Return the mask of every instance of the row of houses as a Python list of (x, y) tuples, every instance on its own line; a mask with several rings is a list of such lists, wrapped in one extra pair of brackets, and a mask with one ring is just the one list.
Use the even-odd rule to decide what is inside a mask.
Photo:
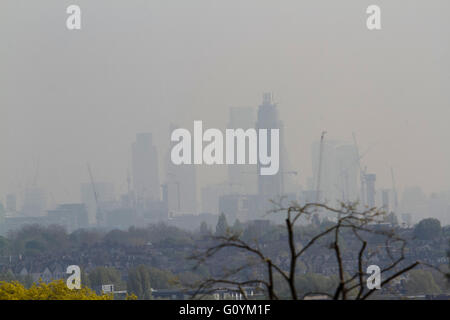
[(6, 274), (9, 273), (16, 275), (23, 279), (27, 278), (34, 282), (42, 281), (48, 283), (54, 280), (60, 279), (64, 279), (67, 277), (66, 270), (60, 264), (56, 264), (52, 266), (47, 266), (42, 268), (24, 267), (15, 270), (10, 268), (3, 268), (2, 273)]

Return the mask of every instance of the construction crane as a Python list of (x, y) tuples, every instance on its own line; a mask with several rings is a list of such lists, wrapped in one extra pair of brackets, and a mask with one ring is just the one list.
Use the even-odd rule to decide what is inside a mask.
[(91, 169), (89, 163), (87, 163), (87, 167), (90, 178), (91, 183), (93, 191), (95, 201), (96, 205), (96, 215), (97, 225), (100, 226), (103, 224), (103, 219), (100, 208), (98, 199), (98, 195), (96, 191), (95, 185)]

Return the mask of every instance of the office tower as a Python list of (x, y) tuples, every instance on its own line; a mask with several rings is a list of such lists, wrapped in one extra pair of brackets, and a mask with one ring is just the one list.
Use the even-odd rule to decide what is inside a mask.
[(22, 210), (24, 215), (31, 217), (40, 216), (45, 213), (46, 205), (46, 197), (44, 189), (39, 187), (34, 186), (26, 189), (25, 192), (23, 208)]
[[(171, 215), (188, 214), (198, 214), (197, 201), (197, 190), (196, 165), (175, 165), (171, 160), (170, 155), (172, 148), (177, 142), (170, 142), (170, 147), (166, 157), (166, 176), (167, 194), (168, 210)], [(169, 139), (171, 134), (179, 126), (171, 125), (169, 132)]]
[[(228, 166), (228, 180), (230, 189), (230, 193), (235, 193), (256, 194), (257, 190), (257, 165), (247, 164), (236, 164), (237, 150), (237, 144), (235, 144), (235, 153), (234, 151), (235, 159), (234, 164)], [(229, 111), (229, 118), (227, 126), (227, 129), (241, 129), (246, 130), (255, 127), (255, 112), (254, 108), (248, 107), (231, 107)], [(247, 146), (246, 162), (248, 161), (248, 153), (249, 149)], [(247, 142), (246, 141), (248, 147), (248, 140)]]
[(144, 210), (150, 207), (151, 202), (159, 201), (161, 197), (159, 177), (158, 160), (157, 148), (153, 144), (151, 133), (139, 133), (136, 137), (136, 142), (133, 143), (132, 148), (132, 168), (133, 184), (137, 208)]
[[(339, 142), (332, 140), (324, 139), (321, 146), (321, 141), (316, 141), (311, 145), (311, 150), (313, 177), (313, 189), (317, 198), (314, 202), (325, 202), (334, 201), (341, 197), (339, 196), (337, 190), (336, 185), (337, 178), (336, 165), (336, 148)], [(320, 179), (318, 178), (319, 172), (319, 167), (320, 167)], [(321, 162), (320, 166), (319, 165), (319, 158)]]
[(264, 203), (263, 209), (272, 208), (268, 205), (270, 200), (278, 201), (280, 196), (282, 195), (283, 188), (282, 181), (282, 176), (284, 171), (283, 166), (283, 153), (284, 147), (283, 140), (284, 136), (283, 129), (283, 125), (279, 118), (277, 106), (272, 99), (272, 94), (266, 92), (263, 96), (263, 103), (258, 107), (257, 120), (256, 126), (257, 130), (264, 129), (268, 129), (268, 135), (267, 139), (268, 145), (268, 153), (271, 154), (272, 150), (270, 135), (270, 129), (279, 129), (280, 163), (278, 174), (272, 175), (260, 175), (260, 168), (261, 166), (259, 162), (257, 167), (258, 179), (258, 193), (261, 199), (262, 203)]
[(368, 208), (372, 208), (376, 206), (375, 199), (375, 192), (376, 194), (375, 187), (376, 175), (374, 174), (366, 174), (365, 177), (366, 191), (367, 195), (366, 196)]
[(358, 153), (354, 145), (338, 145), (335, 153), (336, 157), (335, 165), (336, 163), (337, 176), (336, 187), (340, 197), (338, 198), (345, 202), (354, 202), (358, 200), (359, 196), (358, 188), (359, 166), (358, 157)]
[[(338, 141), (325, 139), (323, 142), (321, 162), (320, 183), (320, 201), (329, 203), (333, 205), (337, 202), (354, 202), (358, 200), (359, 196), (358, 187), (359, 167), (357, 150), (353, 145), (343, 144)], [(318, 174), (319, 168), (320, 140), (312, 143), (311, 152), (312, 156), (313, 182), (313, 191), (317, 189)]]

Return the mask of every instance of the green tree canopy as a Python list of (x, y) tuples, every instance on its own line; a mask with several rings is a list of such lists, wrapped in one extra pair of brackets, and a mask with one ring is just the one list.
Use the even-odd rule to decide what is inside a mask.
[(127, 289), (128, 293), (136, 295), (140, 299), (146, 300), (151, 299), (151, 289), (150, 276), (148, 268), (144, 265), (139, 265), (139, 266), (129, 270), (128, 274)]
[(414, 236), (419, 239), (422, 240), (431, 240), (435, 238), (440, 237), (442, 231), (441, 224), (439, 220), (434, 218), (428, 218), (422, 220), (415, 226), (414, 231)]
[(157, 289), (167, 289), (175, 287), (179, 282), (179, 279), (171, 272), (167, 270), (162, 270), (157, 268), (151, 267), (149, 267), (148, 270), (150, 281), (152, 288)]
[(99, 286), (109, 284), (114, 284), (115, 287), (120, 287), (121, 285), (121, 276), (120, 272), (116, 269), (111, 267), (98, 267), (89, 272), (88, 277), (89, 284), (92, 286)]
[(35, 224), (37, 225), (27, 225), (18, 230), (11, 233), (8, 237), (10, 241), (10, 248), (13, 254), (27, 254), (34, 255), (46, 253), (57, 253), (66, 251), (70, 245), (69, 237), (64, 227), (53, 225), (47, 227)]
[(7, 238), (0, 236), (0, 255), (7, 255), (7, 254), (9, 250), (9, 242)]
[(72, 290), (68, 288), (64, 280), (56, 280), (48, 284), (41, 282), (33, 284), (29, 289), (17, 281), (7, 282), (0, 281), (0, 300), (112, 300), (112, 295), (98, 295), (93, 291), (87, 287), (83, 287), (78, 290)]
[(437, 294), (441, 293), (441, 290), (438, 285), (437, 285), (431, 272), (426, 270), (412, 270), (409, 274), (408, 280), (406, 282), (405, 287), (408, 294)]

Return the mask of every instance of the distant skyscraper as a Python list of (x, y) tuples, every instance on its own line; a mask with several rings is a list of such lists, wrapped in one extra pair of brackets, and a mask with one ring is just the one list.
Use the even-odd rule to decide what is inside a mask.
[[(336, 160), (335, 152), (337, 143), (338, 142), (324, 138), (321, 152), (321, 144), (320, 140), (312, 143), (311, 150), (313, 179), (312, 180), (313, 184), (312, 187), (315, 192), (318, 187), (320, 191), (315, 193), (319, 202), (327, 202), (331, 200), (336, 200), (337, 193), (335, 184), (337, 180), (335, 165), (335, 158)], [(319, 168), (320, 166), (320, 182), (318, 177), (319, 173)], [(319, 165), (319, 159), (321, 159), (321, 164)], [(322, 154), (320, 158), (320, 151)]]
[[(166, 178), (168, 202), (168, 207), (169, 213), (176, 215), (182, 213), (187, 214), (196, 214), (198, 210), (197, 205), (197, 190), (196, 167), (195, 165), (176, 165), (171, 161), (170, 154), (173, 146), (177, 142), (171, 142), (169, 150), (166, 157)], [(169, 134), (178, 127), (174, 125), (170, 126)]]
[[(228, 178), (230, 189), (230, 193), (234, 193), (236, 192), (250, 194), (256, 194), (257, 190), (257, 165), (245, 164), (241, 164), (239, 165), (236, 164), (232, 165), (228, 165)], [(248, 107), (231, 107), (229, 113), (229, 119), (227, 129), (241, 129), (246, 130), (254, 127), (256, 121), (254, 108)], [(235, 145), (235, 158), (237, 154), (237, 145)], [(246, 156), (248, 160), (248, 154)]]
[(149, 207), (151, 202), (158, 201), (161, 199), (157, 148), (153, 145), (151, 133), (141, 133), (136, 135), (136, 141), (132, 146), (132, 167), (133, 183), (137, 207), (141, 209), (145, 209)]
[[(258, 107), (257, 120), (256, 125), (257, 129), (279, 129), (280, 163), (278, 174), (264, 176), (259, 174), (258, 177), (258, 193), (261, 199), (263, 205), (262, 210), (272, 209), (269, 200), (278, 201), (283, 191), (283, 178), (284, 170), (283, 161), (285, 152), (283, 152), (284, 148), (284, 134), (283, 125), (279, 118), (277, 106), (272, 99), (272, 94), (268, 93), (263, 93), (263, 103)], [(268, 131), (268, 153), (270, 154), (272, 150), (270, 135), (269, 130)], [(258, 173), (260, 172), (260, 165), (258, 162)]]
[[(343, 144), (337, 141), (324, 139), (323, 143), (321, 172), (320, 183), (320, 197), (321, 201), (325, 201), (334, 205), (336, 201), (353, 202), (358, 200), (359, 196), (358, 187), (359, 167), (357, 150), (353, 145)], [(312, 146), (312, 162), (314, 187), (315, 189), (318, 177), (320, 145), (320, 141), (315, 141)]]
[(358, 188), (359, 166), (357, 148), (353, 145), (339, 145), (336, 149), (336, 160), (337, 180), (336, 182), (338, 191), (341, 197), (339, 198), (345, 202), (354, 202), (358, 200), (359, 196)]

